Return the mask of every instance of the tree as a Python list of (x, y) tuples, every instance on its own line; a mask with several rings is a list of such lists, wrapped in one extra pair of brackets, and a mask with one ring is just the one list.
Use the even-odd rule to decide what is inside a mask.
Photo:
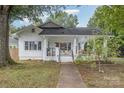
[(9, 19), (9, 15), (11, 8), (10, 6), (2, 6), (4, 5), (0, 6), (0, 62), (2, 65), (6, 64), (7, 61), (9, 56), (8, 40), (8, 37), (7, 37), (9, 34), (9, 23), (8, 25)]
[(10, 33), (10, 35), (17, 32), (17, 28), (12, 25), (8, 26), (10, 27), (9, 35)]
[(108, 49), (108, 57), (115, 57), (120, 55), (121, 51), (119, 49), (121, 45), (124, 44), (124, 43), (123, 44), (124, 41), (122, 43), (122, 41), (120, 37), (118, 36), (114, 37), (113, 37), (108, 40), (108, 45), (107, 43)]
[[(9, 35), (16, 33), (16, 32), (21, 30), (26, 27), (25, 25), (17, 28), (11, 24), (9, 26)], [(34, 24), (39, 24), (37, 22)]]
[(97, 56), (97, 59), (99, 67), (99, 72), (103, 71), (101, 69), (101, 60), (103, 53), (103, 38), (97, 38), (95, 41), (95, 52)]
[(23, 18), (28, 18), (30, 21), (35, 20), (38, 18), (40, 18), (38, 17), (45, 14), (43, 13), (53, 13), (50, 11), (59, 11), (63, 8), (65, 8), (65, 6), (40, 6), (36, 5), (38, 6), (27, 5), (29, 6), (18, 6), (4, 5), (0, 5), (0, 64), (2, 65), (6, 65), (6, 64), (11, 62), (12, 61), (9, 53), (9, 48), (8, 44), (9, 36), (9, 24), (15, 20), (23, 20)]
[[(117, 47), (118, 49), (121, 47), (124, 47), (124, 39), (122, 38), (124, 35), (124, 17), (123, 19), (124, 13), (124, 6), (111, 6), (103, 5), (105, 6), (101, 6), (96, 9), (95, 13), (90, 19), (88, 23), (88, 27), (95, 28), (93, 27), (98, 28), (100, 28), (102, 33), (100, 34), (107, 35), (113, 35), (113, 37), (109, 38), (104, 37), (106, 40), (112, 43), (113, 43), (113, 44), (109, 44), (108, 49), (109, 47), (108, 51), (109, 55), (113, 55), (113, 51), (115, 55), (116, 54), (119, 54), (115, 52), (118, 52), (119, 52), (119, 50), (117, 51)], [(113, 45), (114, 44), (115, 44), (115, 47), (113, 47)], [(111, 49), (112, 47), (112, 51), (110, 51)], [(123, 52), (122, 50), (121, 52)]]
[[(95, 55), (91, 55), (94, 56), (98, 64), (98, 68), (99, 72), (103, 72), (101, 69), (101, 62), (103, 61), (104, 57), (106, 54), (104, 53), (105, 49), (104, 51), (105, 48), (104, 43), (104, 37), (99, 37), (95, 38), (92, 38), (94, 39), (90, 40), (87, 42), (88, 44), (86, 47), (87, 50), (88, 48), (90, 53), (93, 52), (94, 54)], [(91, 56), (90, 54), (89, 55)]]
[(94, 41), (90, 40), (86, 43), (85, 44), (85, 51), (87, 52), (88, 56), (90, 56), (93, 50), (93, 42)]
[(58, 24), (67, 28), (70, 28), (75, 27), (79, 24), (78, 21), (77, 16), (75, 15), (69, 14), (65, 12), (61, 12), (63, 11), (59, 12), (55, 12), (55, 13), (50, 15), (47, 19), (47, 21), (50, 20)]
[(124, 12), (123, 14), (124, 8), (123, 6), (111, 6), (103, 5), (105, 6), (101, 6), (96, 9), (95, 13), (89, 21), (88, 23), (88, 27), (95, 27), (99, 28), (105, 33), (109, 32), (107, 33), (113, 32), (114, 34), (118, 34), (123, 33), (122, 29), (124, 29), (122, 25), (122, 24), (124, 20), (123, 21)]
[(38, 18), (37, 19), (33, 21), (33, 25), (38, 26), (43, 24), (43, 23), (42, 19)]

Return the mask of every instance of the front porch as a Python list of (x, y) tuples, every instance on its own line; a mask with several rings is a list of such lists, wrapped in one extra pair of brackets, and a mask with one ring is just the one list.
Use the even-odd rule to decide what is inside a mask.
[(57, 36), (52, 35), (48, 36), (44, 36), (43, 45), (43, 60), (47, 61), (49, 60), (53, 60), (59, 62), (73, 62), (76, 58), (78, 55), (78, 49), (79, 51), (78, 45), (78, 41), (77, 37), (73, 36)]

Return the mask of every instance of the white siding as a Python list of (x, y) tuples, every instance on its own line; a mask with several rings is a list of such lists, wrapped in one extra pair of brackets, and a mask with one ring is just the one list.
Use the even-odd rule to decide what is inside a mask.
[[(28, 32), (22, 32), (24, 33), (20, 35), (19, 40), (19, 59), (21, 60), (34, 59), (42, 59), (43, 43), (42, 45), (43, 41), (42, 43), (43, 39), (43, 38), (36, 33)], [(40, 50), (25, 50), (25, 48), (24, 44), (25, 46), (24, 42), (26, 41), (41, 41), (42, 47), (42, 49)]]
[[(34, 33), (28, 31), (26, 32), (22, 32), (24, 33), (20, 34), (19, 39), (19, 59), (22, 60), (35, 59), (33, 60), (37, 59), (35, 60), (41, 60), (44, 58), (42, 57), (46, 58), (43, 60), (56, 60), (56, 56), (52, 56), (52, 57), (46, 55), (46, 56), (43, 56), (44, 52), (45, 52), (45, 48), (47, 48), (47, 40), (49, 43), (50, 47), (55, 47), (55, 43), (53, 42), (71, 42), (71, 46), (73, 50), (74, 48), (74, 37), (76, 40), (76, 48), (78, 45), (78, 43), (81, 43), (82, 50), (84, 47), (84, 45), (91, 36), (79, 35), (63, 35), (49, 36), (45, 35), (47, 36), (37, 35), (39, 34), (34, 32)], [(26, 41), (41, 41), (42, 45), (42, 49), (40, 50), (25, 50), (25, 46), (24, 42)], [(60, 58), (61, 62), (72, 62), (72, 56), (61, 56)], [(44, 46), (45, 41), (44, 43), (45, 38), (47, 39), (46, 42), (46, 46)], [(77, 56), (76, 54), (75, 57)]]

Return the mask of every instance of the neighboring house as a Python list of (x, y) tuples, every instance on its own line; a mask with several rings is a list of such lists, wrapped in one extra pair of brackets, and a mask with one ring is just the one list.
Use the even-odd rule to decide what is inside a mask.
[(19, 55), (18, 50), (18, 38), (14, 35), (16, 34), (13, 34), (9, 36), (9, 51), (12, 59), (16, 61), (20, 60), (19, 59), (18, 53)]
[(12, 35), (10, 36), (9, 37), (9, 48), (18, 48), (18, 38), (17, 38)]
[(21, 60), (30, 60), (28, 59), (37, 60), (43, 60), (47, 61), (52, 60), (59, 62), (70, 62), (74, 61), (79, 54), (80, 49), (81, 50), (84, 50), (84, 45), (87, 41), (88, 40), (94, 37), (97, 32), (99, 32), (99, 30), (97, 29), (92, 29), (84, 27), (70, 28), (65, 28), (50, 21), (38, 27), (32, 26), (34, 25), (29, 26), (18, 32), (15, 34), (18, 36), (19, 58)]

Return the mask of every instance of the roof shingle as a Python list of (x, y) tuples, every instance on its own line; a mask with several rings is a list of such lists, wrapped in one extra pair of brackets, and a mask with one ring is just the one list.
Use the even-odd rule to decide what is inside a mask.
[(63, 28), (59, 29), (61, 28), (57, 29), (58, 28), (54, 29), (56, 28), (46, 29), (42, 29), (44, 30), (39, 33), (41, 35), (92, 35), (97, 33), (101, 30), (95, 29), (94, 29), (83, 27), (79, 27), (77, 28)]

